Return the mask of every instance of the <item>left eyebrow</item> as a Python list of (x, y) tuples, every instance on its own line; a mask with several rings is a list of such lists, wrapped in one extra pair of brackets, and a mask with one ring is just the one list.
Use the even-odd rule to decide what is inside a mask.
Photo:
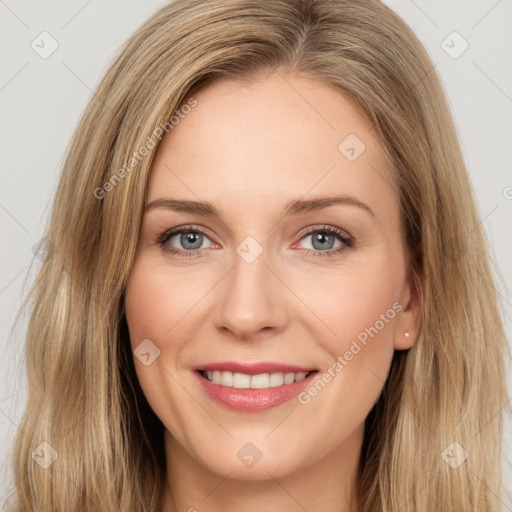
[(352, 196), (344, 195), (339, 196), (329, 197), (321, 197), (309, 200), (295, 200), (288, 203), (285, 208), (284, 213), (285, 216), (293, 215), (315, 211), (334, 205), (339, 204), (360, 207), (375, 217), (373, 210), (365, 203)]

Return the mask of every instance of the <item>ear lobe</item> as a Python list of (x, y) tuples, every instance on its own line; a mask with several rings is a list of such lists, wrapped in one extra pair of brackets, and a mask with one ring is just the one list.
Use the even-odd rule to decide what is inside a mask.
[(395, 333), (394, 346), (395, 350), (405, 350), (411, 348), (416, 341), (420, 326), (421, 308), (421, 303), (420, 288), (417, 274), (411, 271), (409, 278), (405, 281), (400, 298), (400, 303), (403, 309), (398, 313), (395, 325)]

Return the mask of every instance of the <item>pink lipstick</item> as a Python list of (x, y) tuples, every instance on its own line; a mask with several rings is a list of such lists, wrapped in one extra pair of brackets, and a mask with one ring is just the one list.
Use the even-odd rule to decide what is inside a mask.
[(235, 410), (249, 412), (256, 412), (270, 409), (294, 398), (309, 385), (318, 371), (312, 368), (276, 363), (248, 363), (220, 362), (200, 365), (193, 369), (204, 391), (215, 401), (219, 404)]

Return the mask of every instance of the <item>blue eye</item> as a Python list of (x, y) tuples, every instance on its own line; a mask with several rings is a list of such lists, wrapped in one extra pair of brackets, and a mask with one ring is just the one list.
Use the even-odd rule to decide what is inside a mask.
[[(178, 255), (195, 257), (200, 255), (199, 249), (204, 249), (203, 244), (204, 241), (209, 239), (201, 229), (191, 226), (184, 226), (163, 233), (158, 239), (158, 243), (161, 245), (163, 250), (168, 253)], [(177, 249), (170, 243), (175, 237), (184, 249)]]
[[(325, 234), (325, 232), (316, 232), (306, 236), (312, 236), (312, 242), (313, 248), (319, 250), (323, 251), (325, 249), (332, 249), (336, 241), (336, 237), (331, 234)], [(317, 247), (314, 246), (317, 245)]]
[[(316, 228), (306, 233), (301, 239), (301, 242), (311, 236), (311, 244), (313, 250), (306, 248), (306, 254), (315, 257), (319, 257), (330, 256), (341, 253), (349, 247), (353, 247), (354, 243), (354, 239), (347, 233), (338, 228), (331, 226), (324, 226), (321, 228)], [(337, 241), (340, 245), (336, 248), (333, 248)]]
[(179, 241), (186, 250), (191, 250), (200, 249), (203, 244), (205, 236), (201, 233), (190, 231), (182, 231), (182, 232), (174, 235), (170, 237), (169, 242), (174, 238), (179, 237)]
[[(169, 254), (185, 257), (200, 257), (203, 249), (213, 246), (211, 240), (201, 228), (189, 225), (176, 228), (166, 231), (158, 236), (156, 240), (165, 252)], [(305, 255), (315, 257), (329, 257), (335, 254), (339, 254), (348, 248), (354, 247), (354, 238), (345, 231), (333, 226), (326, 225), (310, 228), (308, 232), (301, 234), (300, 243), (309, 237), (312, 237), (311, 248), (304, 248)], [(339, 245), (337, 248), (333, 248), (337, 241)], [(204, 242), (209, 242), (209, 245), (203, 246)], [(182, 249), (176, 247), (176, 245), (180, 245)]]

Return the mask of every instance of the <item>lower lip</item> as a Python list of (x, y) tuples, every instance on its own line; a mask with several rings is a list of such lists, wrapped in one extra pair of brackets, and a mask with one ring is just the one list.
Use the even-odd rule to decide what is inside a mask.
[(301, 381), (290, 384), (264, 389), (241, 389), (215, 384), (202, 376), (200, 372), (194, 371), (205, 391), (214, 401), (237, 411), (256, 412), (270, 409), (296, 397), (302, 391), (311, 384), (311, 382), (317, 372), (313, 372)]

